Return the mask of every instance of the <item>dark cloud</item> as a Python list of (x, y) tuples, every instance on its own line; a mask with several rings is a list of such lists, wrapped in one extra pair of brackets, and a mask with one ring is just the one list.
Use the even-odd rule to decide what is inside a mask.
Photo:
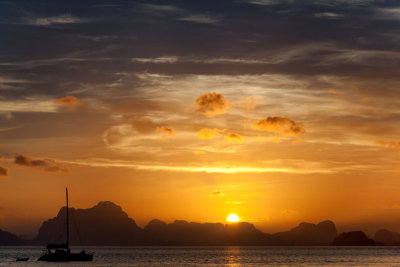
[(69, 171), (65, 168), (61, 166), (55, 161), (51, 159), (35, 159), (28, 156), (22, 155), (16, 155), (14, 159), (14, 163), (21, 166), (31, 167), (36, 169), (39, 170), (49, 172), (66, 172)]
[(277, 133), (284, 136), (295, 136), (300, 134), (304, 132), (305, 130), (303, 124), (296, 122), (289, 118), (283, 117), (269, 117), (260, 120), (254, 121), (252, 123), (252, 128), (256, 130)]
[[(0, 166), (0, 177), (3, 176), (8, 176), (9, 174), (9, 170), (6, 168)], [(1, 206), (0, 208), (1, 210)]]
[(231, 105), (229, 101), (221, 94), (220, 94), (213, 92), (208, 92), (203, 94), (196, 99), (195, 104), (196, 111), (210, 118), (215, 116), (219, 114), (223, 114), (229, 109)]

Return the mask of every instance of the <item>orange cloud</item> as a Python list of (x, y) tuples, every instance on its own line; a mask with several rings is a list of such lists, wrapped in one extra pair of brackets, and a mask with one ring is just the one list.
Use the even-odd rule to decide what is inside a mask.
[(252, 122), (252, 128), (256, 130), (263, 131), (265, 131), (277, 133), (281, 135), (288, 136), (296, 136), (304, 132), (305, 130), (302, 123), (298, 123), (289, 118), (283, 117), (269, 117), (267, 118)]
[(219, 114), (224, 114), (231, 106), (230, 102), (221, 94), (218, 94), (214, 92), (206, 92), (197, 98), (195, 102), (196, 110), (196, 112), (198, 112), (210, 118), (215, 116)]
[(81, 104), (81, 100), (77, 98), (74, 96), (67, 96), (54, 100), (54, 103), (61, 106), (69, 108), (74, 108)]
[(8, 176), (9, 172), (10, 171), (6, 168), (0, 166), (0, 176)]
[(400, 141), (388, 141), (380, 140), (376, 140), (376, 144), (386, 147), (398, 149), (400, 149)]
[(226, 137), (224, 138), (232, 142), (242, 142), (243, 140), (243, 139), (239, 134), (233, 133), (228, 133), (224, 136)]
[(172, 127), (166, 126), (159, 126), (161, 127), (157, 127), (156, 131), (162, 134), (162, 138), (165, 139), (167, 138), (176, 136), (176, 131)]
[(58, 165), (54, 160), (50, 159), (34, 159), (28, 156), (20, 155), (19, 155), (15, 157), (14, 162), (16, 164), (21, 166), (32, 167), (38, 170), (49, 172), (67, 172), (68, 170)]
[(217, 135), (223, 132), (225, 130), (221, 130), (216, 128), (212, 129), (207, 128), (203, 128), (199, 130), (197, 134), (197, 137), (201, 139), (212, 139)]
[(256, 108), (258, 99), (259, 98), (255, 97), (250, 96), (252, 97), (242, 97), (239, 103), (239, 106), (243, 108), (248, 110), (252, 110)]
[(208, 195), (211, 197), (224, 197), (225, 195), (223, 191), (219, 190), (216, 190), (212, 192)]

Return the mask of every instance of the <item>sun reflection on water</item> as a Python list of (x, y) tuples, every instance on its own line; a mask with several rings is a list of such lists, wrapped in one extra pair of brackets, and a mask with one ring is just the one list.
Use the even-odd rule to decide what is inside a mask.
[(241, 261), (241, 255), (240, 248), (235, 246), (234, 246), (226, 248), (226, 252), (227, 264), (224, 266), (231, 267), (237, 267), (242, 266)]

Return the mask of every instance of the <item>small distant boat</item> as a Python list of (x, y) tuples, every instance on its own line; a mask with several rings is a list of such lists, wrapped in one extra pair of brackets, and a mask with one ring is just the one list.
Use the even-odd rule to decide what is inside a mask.
[(29, 257), (19, 258), (19, 257), (15, 260), (18, 261), (28, 261), (29, 259)]
[(66, 227), (67, 238), (66, 243), (58, 244), (49, 244), (46, 246), (47, 252), (38, 259), (38, 261), (57, 262), (83, 261), (93, 261), (93, 254), (87, 254), (84, 249), (79, 253), (71, 253), (69, 245), (69, 217), (68, 194), (68, 190), (66, 187), (66, 200), (67, 206), (66, 211), (67, 229)]

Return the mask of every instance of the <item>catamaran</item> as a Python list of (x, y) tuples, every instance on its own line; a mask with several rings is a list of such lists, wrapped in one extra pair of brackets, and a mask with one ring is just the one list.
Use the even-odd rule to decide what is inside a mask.
[(66, 187), (66, 205), (67, 203), (66, 214), (67, 226), (66, 228), (67, 238), (65, 243), (59, 244), (49, 244), (46, 246), (47, 250), (47, 253), (43, 254), (37, 261), (59, 262), (82, 261), (93, 261), (93, 255), (86, 253), (84, 249), (79, 253), (71, 253), (69, 245), (69, 215), (68, 194), (68, 190)]

